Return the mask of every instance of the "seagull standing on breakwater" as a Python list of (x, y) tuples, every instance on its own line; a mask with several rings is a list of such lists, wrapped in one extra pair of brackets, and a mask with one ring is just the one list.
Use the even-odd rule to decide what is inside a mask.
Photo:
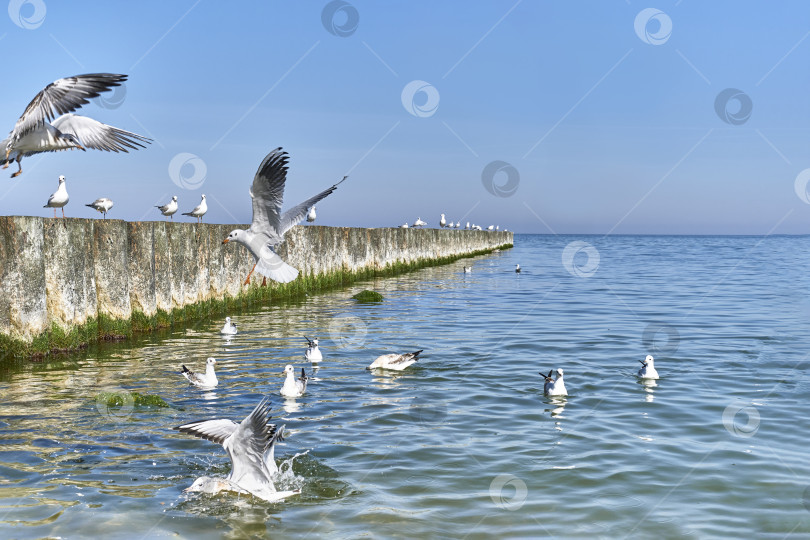
[(225, 323), (223, 327), (220, 331), (220, 334), (227, 335), (237, 335), (237, 323), (232, 322), (230, 317), (226, 317)]
[(105, 220), (106, 218), (106, 213), (112, 208), (114, 204), (112, 200), (104, 197), (97, 199), (92, 203), (84, 205), (91, 208), (92, 208), (103, 214)]
[(415, 222), (414, 221), (413, 227), (422, 227), (427, 224), (425, 221), (421, 220), (421, 219), (419, 216)]
[[(104, 124), (88, 117), (70, 114), (104, 92), (118, 86), (127, 79), (126, 75), (102, 73), (94, 73), (59, 79), (48, 85), (34, 97), (18, 120), (7, 138), (0, 142), (0, 163), (5, 170), (15, 160), (20, 169), (10, 176), (15, 178), (22, 173), (21, 158), (39, 153), (73, 149), (87, 150), (85, 148), (116, 152), (128, 152), (127, 148), (135, 150), (146, 147), (143, 143), (151, 143), (151, 139)], [(56, 114), (62, 115), (54, 120)]]
[(303, 367), (301, 370), (301, 377), (296, 380), (293, 365), (287, 365), (284, 370), (286, 374), (285, 381), (280, 391), (281, 395), (285, 397), (301, 397), (306, 390), (308, 377), (307, 377)]
[(419, 350), (415, 352), (403, 354), (388, 354), (380, 356), (374, 360), (374, 362), (366, 368), (367, 370), (376, 369), (384, 369), (401, 371), (417, 361), (420, 354), (424, 350)]
[(319, 349), (319, 340), (315, 339), (311, 340), (305, 336), (308, 343), (308, 348), (306, 349), (305, 356), (306, 360), (315, 363), (322, 361), (323, 357), (321, 352)]
[(445, 214), (441, 214), (440, 220), (439, 223), (440, 227), (443, 228), (446, 226), (446, 221)]
[(555, 381), (551, 376), (553, 371), (549, 371), (549, 375), (544, 375), (540, 373), (545, 378), (544, 393), (549, 396), (567, 396), (567, 391), (563, 379), (563, 368), (559, 368), (556, 370), (558, 377)]
[(204, 388), (212, 388), (218, 385), (218, 380), (215, 373), (214, 368), (216, 361), (214, 358), (208, 358), (206, 364), (206, 370), (204, 374), (201, 374), (190, 370), (184, 365), (182, 365), (182, 374), (192, 385)]
[(198, 223), (201, 223), (201, 219), (207, 212), (207, 207), (206, 198), (205, 194), (201, 194), (201, 203), (190, 212), (181, 214), (197, 218)]
[(185, 492), (202, 492), (214, 494), (224, 490), (251, 494), (266, 501), (275, 502), (300, 492), (300, 490), (277, 492), (271, 478), (278, 470), (274, 456), (274, 447), (276, 442), (283, 439), (284, 426), (279, 427), (269, 422), (271, 418), (268, 399), (263, 399), (240, 424), (228, 419), (218, 419), (193, 422), (178, 426), (173, 429), (222, 445), (228, 454), (232, 467), (226, 479), (207, 477), (198, 478)]
[(644, 361), (638, 360), (642, 365), (638, 372), (638, 377), (644, 379), (659, 379), (658, 373), (654, 366), (654, 359), (652, 355), (647, 355)]
[(169, 216), (173, 221), (173, 214), (177, 212), (178, 209), (177, 196), (173, 196), (170, 202), (164, 205), (160, 206), (156, 206), (164, 216)]
[(69, 196), (66, 190), (65, 177), (64, 175), (60, 175), (58, 179), (59, 184), (57, 191), (50, 196), (44, 208), (48, 208), (49, 207), (54, 208), (54, 218), (56, 218), (56, 208), (62, 208), (63, 218), (65, 217), (64, 212), (64, 207), (69, 201)]
[(279, 147), (268, 154), (261, 163), (254, 178), (250, 194), (252, 199), (253, 215), (251, 226), (246, 230), (236, 229), (230, 233), (223, 243), (234, 241), (246, 246), (256, 261), (243, 284), (247, 285), (254, 270), (264, 276), (281, 283), (288, 283), (298, 276), (298, 270), (290, 266), (275, 253), (275, 249), (283, 242), (285, 233), (301, 221), (315, 204), (332, 193), (347, 177), (320, 193), (281, 214), (281, 209), (288, 165), (288, 154)]
[(317, 217), (316, 210), (316, 208), (317, 207), (313, 206), (308, 213), (306, 218), (307, 222), (311, 222), (310, 223), (315, 221)]

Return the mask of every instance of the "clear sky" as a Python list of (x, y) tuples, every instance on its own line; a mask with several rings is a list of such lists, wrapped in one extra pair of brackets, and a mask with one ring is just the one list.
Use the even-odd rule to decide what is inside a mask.
[(130, 220), (163, 219), (154, 206), (178, 194), (181, 211), (190, 211), (205, 192), (210, 206), (204, 222), (249, 222), (251, 213), (247, 190), (259, 163), (269, 150), (282, 145), (291, 155), (285, 203), (294, 205), (349, 174), (349, 180), (319, 206), (319, 225), (394, 226), (420, 217), (435, 226), (440, 216), (523, 232), (586, 233), (757, 234), (810, 232), (810, 170), (810, 102), (810, 2), (664, 0), (653, 4), (636, 0), (440, 2), (426, 1), (298, 1), (226, 2), (207, 0), (100, 2), (10, 1), (7, 16), (0, 11), (0, 46), (5, 51), (2, 120), (9, 131), (32, 97), (54, 79), (83, 73), (108, 72), (129, 74), (125, 95), (107, 94), (107, 104), (92, 103), (77, 112), (155, 139), (147, 149), (129, 154), (71, 151), (25, 158), (20, 178), (7, 178), (17, 165), (0, 172), (0, 214), (53, 216), (42, 207), (64, 173), (71, 198), (65, 214), (75, 217), (101, 217), (82, 205), (104, 195), (116, 201), (109, 217)]

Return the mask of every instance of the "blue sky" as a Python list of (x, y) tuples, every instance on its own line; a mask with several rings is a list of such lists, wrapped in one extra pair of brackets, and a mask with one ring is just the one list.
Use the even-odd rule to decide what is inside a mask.
[[(420, 217), (434, 225), (443, 211), (448, 217), (523, 232), (586, 233), (737, 234), (808, 233), (810, 225), (806, 169), (810, 168), (810, 5), (806, 2), (664, 1), (653, 4), (634, 0), (443, 2), (316, 1), (236, 3), (197, 1), (106, 3), (11, 0), (7, 17), (0, 12), (0, 44), (6, 52), (2, 120), (9, 131), (34, 94), (56, 78), (95, 71), (129, 74), (125, 95), (105, 108), (93, 102), (77, 112), (155, 139), (149, 148), (126, 155), (75, 151), (24, 158), (22, 176), (9, 180), (10, 168), (0, 175), (0, 214), (49, 215), (42, 207), (64, 173), (71, 198), (67, 216), (96, 217), (84, 204), (104, 195), (116, 201), (109, 217), (130, 220), (163, 219), (153, 207), (178, 194), (182, 211), (190, 211), (205, 192), (210, 206), (205, 222), (250, 222), (248, 187), (259, 163), (269, 150), (282, 145), (291, 155), (286, 202), (293, 205), (349, 174), (351, 178), (319, 206), (319, 225), (394, 226)], [(488, 192), (481, 177), (488, 163), (504, 162), (493, 177)], [(726, 89), (738, 89), (737, 97), (715, 104)], [(187, 163), (172, 177), (170, 163)], [(739, 107), (750, 102), (750, 116)]]

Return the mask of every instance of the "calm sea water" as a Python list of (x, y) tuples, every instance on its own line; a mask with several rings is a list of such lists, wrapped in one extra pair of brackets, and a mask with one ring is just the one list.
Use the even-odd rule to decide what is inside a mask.
[[(0, 538), (161, 538), (331, 537), (474, 538), (551, 536), (589, 538), (807, 538), (810, 533), (810, 382), (806, 374), (810, 359), (810, 263), (806, 237), (670, 237), (518, 236), (512, 250), (314, 296), (296, 302), (232, 314), (241, 332), (231, 340), (219, 337), (220, 318), (117, 344), (102, 344), (76, 354), (0, 366)], [(234, 495), (187, 495), (182, 492), (200, 475), (226, 475), (230, 465), (222, 447), (170, 430), (185, 421), (219, 417), (241, 420), (268, 393), (279, 423), (286, 424), (287, 440), (276, 448), (281, 487), (302, 489), (302, 494), (277, 505)], [(325, 359), (304, 397), (286, 401), (278, 395), (285, 364), (303, 365), (304, 335), (320, 338)], [(386, 375), (364, 370), (379, 353), (425, 349), (424, 358), (402, 374)], [(105, 390), (160, 395), (170, 408), (103, 407), (93, 397)], [(178, 373), (182, 363), (200, 369), (209, 355), (218, 358), (219, 387), (209, 393), (190, 387)], [(538, 372), (564, 367), (568, 399), (546, 399)], [(654, 387), (641, 384), (634, 375), (646, 353), (654, 355), (661, 378)], [(348, 297), (367, 287), (386, 296), (380, 305), (358, 305)]]

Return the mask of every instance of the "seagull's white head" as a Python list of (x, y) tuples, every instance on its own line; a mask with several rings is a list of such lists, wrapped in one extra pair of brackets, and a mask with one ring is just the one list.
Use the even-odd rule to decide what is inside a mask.
[(237, 229), (230, 232), (228, 236), (223, 240), (223, 244), (233, 241), (241, 243), (247, 245), (247, 241), (245, 231), (240, 229)]
[(58, 178), (59, 185), (64, 183), (66, 179), (64, 175), (60, 175)]
[(178, 198), (176, 195), (172, 197), (172, 201), (176, 202), (178, 199)]
[(212, 366), (216, 364), (217, 363), (215, 359), (216, 358), (210, 357), (207, 360), (207, 365)]
[(313, 338), (312, 343), (315, 347), (318, 347), (319, 343), (319, 341), (318, 339), (314, 339)]
[(654, 359), (652, 355), (647, 355), (644, 362), (645, 365), (650, 365), (648, 366), (653, 367), (654, 363)]
[(559, 378), (562, 378), (564, 373), (562, 368), (558, 368), (556, 371), (557, 374)]
[(230, 317), (226, 317), (226, 324), (230, 324), (231, 323), (231, 319)]
[(294, 375), (294, 369), (292, 365), (286, 365), (284, 369), (284, 372), (289, 375)]

